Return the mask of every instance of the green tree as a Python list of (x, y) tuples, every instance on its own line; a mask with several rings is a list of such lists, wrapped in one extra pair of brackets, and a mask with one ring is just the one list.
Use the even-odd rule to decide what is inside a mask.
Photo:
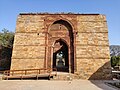
[(14, 33), (13, 32), (9, 32), (8, 30), (4, 28), (0, 34), (0, 45), (4, 47), (11, 48), (13, 47)]
[(14, 33), (13, 32), (9, 32), (7, 29), (3, 29), (1, 33), (0, 31), (0, 44), (1, 48), (0, 53), (0, 68), (3, 68), (3, 70), (10, 69), (11, 60), (12, 52), (14, 37)]
[(120, 56), (112, 56), (111, 59), (111, 65), (112, 67), (116, 66), (120, 66)]

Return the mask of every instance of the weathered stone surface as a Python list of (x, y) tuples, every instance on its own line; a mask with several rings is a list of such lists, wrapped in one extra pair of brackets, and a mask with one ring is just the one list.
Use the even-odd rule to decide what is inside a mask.
[[(83, 45), (85, 46), (76, 46), (76, 58), (80, 58), (78, 59), (83, 58), (98, 58), (96, 59), (101, 58), (105, 58), (109, 59), (109, 50), (108, 46), (87, 46)], [(108, 53), (107, 54), (107, 52), (108, 52)]]
[(16, 33), (17, 32), (23, 33), (28, 32), (32, 32), (30, 33), (35, 32), (37, 33), (38, 32), (43, 32), (44, 30), (44, 18), (43, 20), (44, 16), (32, 15), (33, 16), (25, 15), (26, 16), (19, 15), (17, 21)]
[[(97, 33), (92, 32), (88, 33), (78, 33), (77, 37), (76, 38), (76, 44), (84, 45), (109, 45), (108, 40), (108, 33)], [(79, 46), (80, 45), (78, 45), (78, 46)]]
[(16, 33), (14, 43), (16, 45), (45, 45), (45, 34), (39, 33), (22, 33), (22, 36), (21, 33)]
[(105, 15), (92, 14), (90, 15), (91, 14), (86, 15), (88, 14), (84, 15), (83, 13), (83, 15), (79, 15), (77, 18), (77, 20), (82, 22), (85, 21), (89, 22), (90, 21), (96, 21), (94, 22), (101, 21), (106, 21), (106, 19)]
[(108, 79), (109, 78), (110, 80), (110, 64), (109, 59), (91, 59), (87, 58), (89, 59), (77, 59), (77, 66), (78, 64), (77, 68), (78, 72), (77, 73), (81, 79)]
[(61, 52), (60, 51), (64, 52), (65, 58), (65, 68), (62, 67), (62, 69), (66, 69), (67, 72), (74, 73), (75, 77), (82, 79), (110, 79), (110, 65), (109, 60), (110, 56), (109, 53), (109, 47), (108, 32), (106, 19), (105, 15), (95, 14), (20, 14), (17, 19), (16, 31), (13, 50), (12, 58), (11, 69), (24, 69), (43, 68), (56, 67), (56, 58), (57, 52)]
[[(16, 46), (15, 45), (14, 50), (12, 54), (13, 55), (12, 58), (22, 58), (20, 59), (25, 58), (32, 58), (30, 59), (34, 58), (38, 58), (36, 59), (41, 58), (39, 59), (43, 58), (43, 60), (45, 56), (44, 55), (45, 51), (45, 47), (43, 46), (25, 46), (19, 45), (21, 46)], [(18, 53), (20, 54), (17, 54)]]
[(19, 59), (12, 59), (12, 63), (13, 63), (11, 67), (12, 70), (17, 70), (15, 69), (19, 70), (26, 69), (30, 69), (43, 68), (44, 66), (44, 58), (42, 59), (35, 59), (29, 58), (31, 59), (24, 59), (26, 58), (21, 59), (17, 58)]

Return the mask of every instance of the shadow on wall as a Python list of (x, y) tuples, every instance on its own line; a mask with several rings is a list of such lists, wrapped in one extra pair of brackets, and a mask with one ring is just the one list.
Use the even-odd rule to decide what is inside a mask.
[[(105, 90), (107, 89), (103, 86), (101, 86), (103, 85), (107, 86), (105, 84), (106, 80), (112, 80), (111, 66), (110, 62), (111, 61), (107, 62), (94, 73), (93, 73), (89, 79), (91, 83), (92, 83), (103, 90)], [(100, 84), (102, 83), (102, 85)]]
[(107, 62), (102, 66), (94, 73), (93, 73), (89, 79), (90, 80), (111, 80), (112, 78), (111, 70), (111, 66), (110, 62), (111, 61)]

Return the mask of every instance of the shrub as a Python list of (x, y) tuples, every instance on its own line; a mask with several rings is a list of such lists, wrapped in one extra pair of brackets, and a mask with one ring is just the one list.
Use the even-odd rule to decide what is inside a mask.
[(111, 66), (114, 67), (116, 66), (120, 66), (120, 56), (112, 56), (111, 59)]

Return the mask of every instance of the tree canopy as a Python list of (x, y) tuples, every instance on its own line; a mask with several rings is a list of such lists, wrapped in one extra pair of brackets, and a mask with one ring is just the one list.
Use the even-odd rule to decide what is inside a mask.
[(7, 29), (3, 29), (1, 33), (0, 31), (0, 70), (5, 70), (10, 69), (11, 59), (12, 54), (12, 50), (14, 38), (14, 33), (13, 32), (9, 32)]
[(10, 31), (4, 28), (2, 31), (1, 33), (0, 31), (0, 45), (4, 47), (11, 48), (13, 47), (14, 35), (14, 33), (12, 32), (8, 32)]

